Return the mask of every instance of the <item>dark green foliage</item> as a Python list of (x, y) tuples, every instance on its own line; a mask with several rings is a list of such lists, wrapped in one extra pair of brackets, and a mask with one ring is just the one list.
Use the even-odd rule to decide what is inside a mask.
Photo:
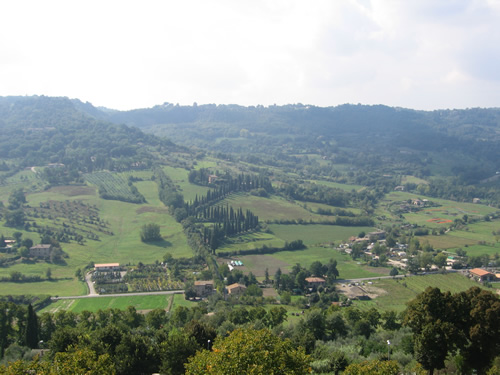
[(140, 236), (142, 242), (151, 242), (158, 241), (162, 239), (160, 231), (160, 226), (156, 224), (152, 223), (150, 223), (142, 226)]
[(431, 372), (435, 369), (443, 368), (446, 357), (459, 351), (465, 360), (465, 365), (481, 373), (488, 368), (500, 349), (500, 302), (497, 296), (488, 291), (475, 287), (463, 292), (453, 295), (449, 293), (441, 293), (439, 289), (429, 287), (426, 291), (420, 294), (409, 304), (405, 314), (404, 324), (412, 329), (414, 333), (414, 350), (416, 359), (427, 369)]
[(38, 347), (39, 332), (38, 319), (36, 314), (33, 309), (33, 306), (29, 303), (27, 311), (27, 320), (26, 325), (25, 340), (26, 346), (33, 349)]

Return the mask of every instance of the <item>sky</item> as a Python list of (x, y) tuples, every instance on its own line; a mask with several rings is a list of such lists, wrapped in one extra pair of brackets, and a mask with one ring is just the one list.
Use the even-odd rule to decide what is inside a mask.
[(167, 102), (184, 105), (199, 104), (279, 105), (299, 103), (320, 106), (334, 106), (347, 103), (378, 104), (424, 110), (481, 107), (500, 107), (500, 0), (225, 0), (98, 0), (6, 0), (0, 2), (0, 96), (19, 95), (63, 96), (118, 110), (152, 107)]

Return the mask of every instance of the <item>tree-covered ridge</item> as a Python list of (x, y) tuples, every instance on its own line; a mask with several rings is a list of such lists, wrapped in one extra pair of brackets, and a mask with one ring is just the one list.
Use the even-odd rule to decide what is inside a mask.
[(0, 98), (0, 127), (3, 136), (0, 142), (0, 158), (10, 161), (7, 165), (12, 170), (28, 167), (51, 165), (52, 169), (44, 172), (52, 184), (65, 183), (77, 180), (80, 172), (88, 173), (101, 169), (116, 170), (143, 169), (149, 167), (155, 158), (154, 152), (161, 151), (166, 152), (176, 149), (172, 143), (144, 133), (136, 128), (113, 124), (99, 120), (78, 109), (68, 98), (51, 98), (43, 97), (14, 97)]
[[(236, 105), (204, 105), (182, 106), (166, 103), (152, 108), (110, 113), (110, 120), (139, 127), (153, 133), (166, 136), (181, 144), (198, 146), (210, 150), (224, 153), (224, 158), (233, 153), (249, 163), (293, 169), (304, 177), (319, 176), (328, 176), (338, 181), (373, 186), (381, 183), (377, 177), (384, 174), (407, 174), (426, 178), (436, 176), (457, 176), (460, 185), (477, 185), (480, 181), (492, 176), (499, 170), (500, 149), (497, 145), (499, 139), (500, 109), (482, 109), (421, 111), (383, 106), (345, 105), (325, 108), (298, 104), (293, 105), (244, 107)], [(350, 174), (343, 173), (331, 164), (348, 164), (352, 166)], [(322, 163), (307, 158), (314, 153), (330, 163)], [(486, 195), (481, 189), (477, 188), (479, 195)]]

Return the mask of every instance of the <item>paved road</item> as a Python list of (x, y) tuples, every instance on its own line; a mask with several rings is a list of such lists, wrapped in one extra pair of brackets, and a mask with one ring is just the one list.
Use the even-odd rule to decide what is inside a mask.
[(156, 295), (160, 295), (179, 294), (183, 294), (185, 290), (173, 290), (169, 291), (146, 292), (125, 293), (117, 294), (105, 294), (101, 295), (97, 294), (92, 294), (81, 296), (75, 296), (55, 297), (51, 297), (52, 300), (69, 299), (78, 299), (89, 298), (112, 297), (122, 297), (133, 296)]
[(85, 279), (88, 286), (89, 291), (89, 295), (87, 296), (93, 296), (97, 295), (96, 291), (95, 290), (94, 285), (91, 279), (92, 273), (92, 271), (90, 271), (85, 275)]

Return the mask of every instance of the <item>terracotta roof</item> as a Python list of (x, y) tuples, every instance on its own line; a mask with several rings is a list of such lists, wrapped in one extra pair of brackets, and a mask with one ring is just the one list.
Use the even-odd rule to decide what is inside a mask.
[(470, 270), (470, 273), (472, 273), (478, 276), (483, 276), (491, 274), (491, 273), (487, 271), (480, 268), (477, 268)]
[(241, 287), (246, 289), (246, 286), (242, 284), (237, 283), (233, 283), (235, 284), (232, 284), (228, 286), (227, 287), (228, 290), (231, 290), (237, 287)]
[(95, 264), (95, 268), (106, 267), (119, 267), (119, 263), (106, 263), (102, 264)]

